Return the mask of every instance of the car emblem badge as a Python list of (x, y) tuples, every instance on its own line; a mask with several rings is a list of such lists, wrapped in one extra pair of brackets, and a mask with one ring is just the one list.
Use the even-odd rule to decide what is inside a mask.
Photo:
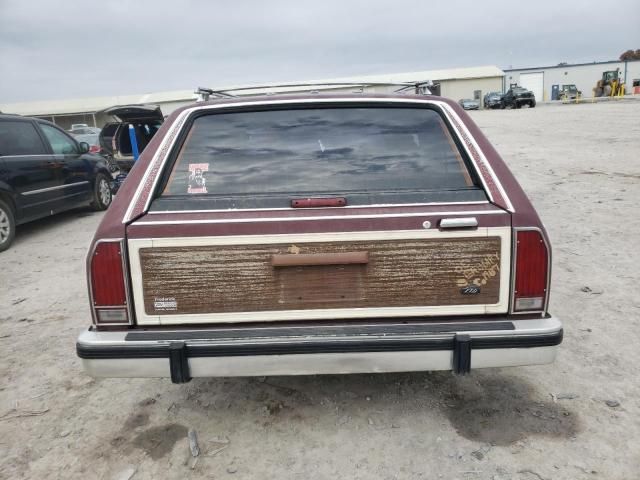
[(460, 289), (460, 293), (463, 295), (476, 295), (481, 293), (481, 287), (473, 284), (470, 284)]

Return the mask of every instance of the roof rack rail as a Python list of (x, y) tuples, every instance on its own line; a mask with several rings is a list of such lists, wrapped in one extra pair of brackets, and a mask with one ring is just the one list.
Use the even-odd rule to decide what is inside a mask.
[[(401, 87), (393, 92), (398, 93), (406, 92), (413, 89), (414, 93), (427, 95), (432, 94), (431, 90), (436, 84), (429, 80), (414, 82), (321, 82), (299, 83), (271, 84), (257, 85), (215, 90), (210, 88), (198, 87), (195, 92), (198, 96), (197, 102), (208, 101), (211, 97), (220, 98), (231, 98), (239, 96), (231, 92), (249, 92), (253, 90), (283, 89), (288, 88), (300, 89), (305, 92), (318, 93), (319, 89), (316, 87), (352, 87), (361, 88), (363, 92), (365, 87), (392, 87), (394, 86)], [(243, 95), (273, 94), (281, 92), (261, 92), (254, 93), (247, 93)], [(303, 87), (311, 87), (306, 89)]]

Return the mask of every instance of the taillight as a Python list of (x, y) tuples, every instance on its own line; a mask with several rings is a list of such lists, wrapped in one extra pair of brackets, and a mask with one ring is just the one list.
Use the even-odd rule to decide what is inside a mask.
[(548, 293), (549, 255), (545, 241), (540, 231), (536, 230), (516, 230), (514, 282), (514, 299), (513, 308), (515, 312), (538, 311), (544, 310)]
[(89, 152), (92, 153), (99, 153), (101, 149), (99, 145), (90, 145)]
[(122, 245), (121, 241), (100, 241), (96, 245), (90, 261), (91, 300), (95, 315), (96, 324), (125, 324), (129, 323), (127, 296), (125, 280)]

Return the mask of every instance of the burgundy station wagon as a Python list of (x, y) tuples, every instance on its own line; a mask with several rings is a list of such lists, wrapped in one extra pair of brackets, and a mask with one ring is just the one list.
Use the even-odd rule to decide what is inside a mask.
[(77, 351), (89, 375), (112, 377), (169, 377), (178, 384), (194, 377), (448, 370), (463, 374), (474, 368), (552, 363), (563, 334), (561, 322), (548, 313), (551, 250), (545, 229), (521, 187), (477, 126), (455, 102), (432, 95), (307, 95), (220, 98), (175, 110), (152, 139), (104, 217), (91, 244), (87, 265), (93, 325), (78, 338)]

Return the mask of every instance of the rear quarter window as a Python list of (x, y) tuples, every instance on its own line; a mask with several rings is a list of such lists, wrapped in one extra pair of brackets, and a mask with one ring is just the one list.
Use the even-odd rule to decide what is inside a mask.
[(35, 127), (31, 122), (25, 121), (0, 121), (0, 156), (37, 155), (48, 153)]
[(59, 154), (63, 155), (79, 153), (75, 142), (65, 133), (49, 125), (40, 123), (40, 127), (50, 144), (54, 154)]
[(487, 199), (477, 185), (465, 158), (441, 115), (436, 110), (421, 108), (324, 108), (209, 114), (195, 118), (176, 157), (159, 199), (214, 201), (221, 208), (289, 207), (290, 199), (313, 196), (344, 196), (350, 205), (409, 203), (456, 200), (466, 201)]

